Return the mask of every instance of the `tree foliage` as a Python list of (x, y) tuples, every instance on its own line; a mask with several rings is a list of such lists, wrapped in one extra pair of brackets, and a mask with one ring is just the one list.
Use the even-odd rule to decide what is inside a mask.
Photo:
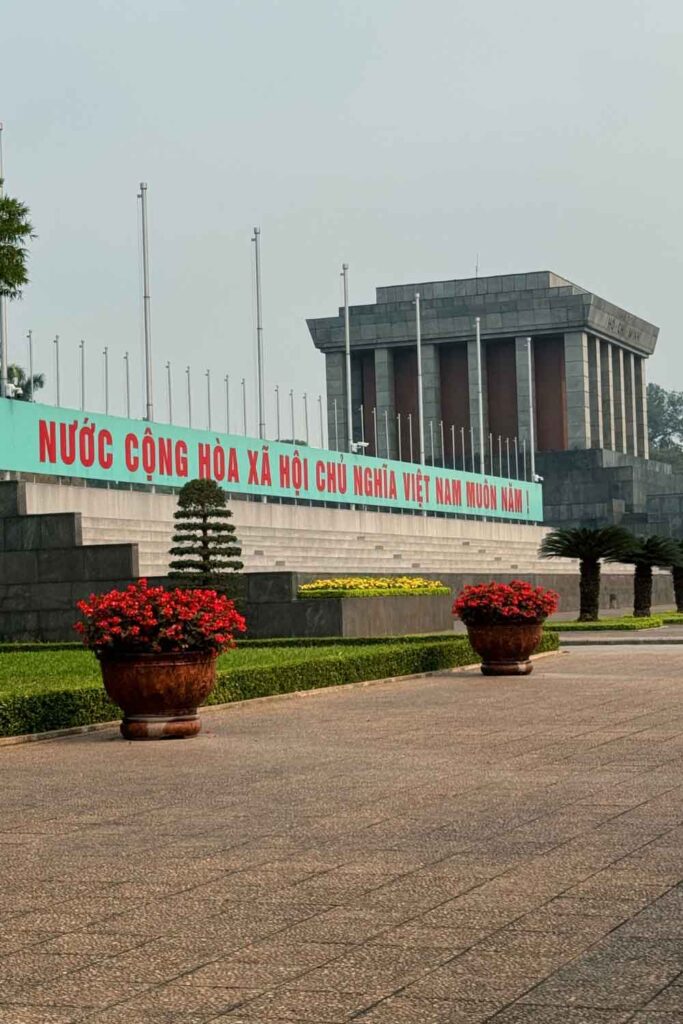
[(25, 370), (16, 364), (10, 364), (8, 368), (8, 383), (16, 389), (15, 393), (9, 395), (12, 399), (29, 402), (33, 399), (35, 392), (45, 387), (45, 378), (44, 374), (34, 374), (30, 380)]
[(17, 199), (4, 195), (0, 195), (0, 294), (10, 299), (15, 299), (21, 296), (21, 289), (28, 282), (27, 263), (28, 254), (27, 243), (33, 235), (33, 228), (29, 218), (29, 208)]
[(231, 574), (240, 570), (244, 565), (239, 559), (241, 548), (236, 538), (234, 525), (229, 521), (233, 514), (227, 507), (226, 494), (215, 481), (198, 479), (188, 482), (180, 491), (177, 510), (174, 514), (176, 525), (170, 554), (176, 557), (170, 562), (170, 577), (185, 581), (192, 586), (203, 586), (220, 589)]
[(600, 529), (574, 528), (557, 529), (551, 532), (543, 539), (539, 552), (542, 558), (559, 557), (577, 559), (580, 563), (580, 576), (579, 621), (597, 621), (599, 613), (601, 563), (623, 561), (625, 555), (632, 547), (634, 539), (629, 531), (619, 526), (608, 526)]
[(634, 538), (630, 548), (621, 560), (634, 565), (634, 617), (648, 616), (651, 614), (652, 594), (652, 576), (654, 567), (671, 567), (683, 565), (683, 555), (678, 542), (670, 538), (653, 535)]
[(683, 391), (668, 390), (657, 384), (651, 383), (647, 386), (648, 432), (650, 446), (656, 451), (665, 451), (672, 448), (683, 448)]
[(600, 529), (576, 528), (556, 529), (545, 536), (540, 547), (541, 558), (562, 557), (586, 561), (616, 562), (622, 560), (621, 556), (631, 547), (633, 537), (629, 531), (619, 526), (608, 526)]

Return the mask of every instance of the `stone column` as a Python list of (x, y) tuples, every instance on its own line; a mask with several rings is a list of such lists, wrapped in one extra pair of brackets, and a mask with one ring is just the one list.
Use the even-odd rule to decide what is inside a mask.
[(647, 401), (646, 366), (646, 361), (644, 357), (636, 357), (636, 372), (635, 376), (636, 384), (636, 411), (637, 433), (639, 444), (639, 452), (643, 458), (649, 458), (649, 447)]
[[(521, 449), (521, 441), (526, 440), (528, 450), (530, 437), (529, 378), (527, 346), (527, 337), (515, 337), (516, 383), (517, 409), (517, 427), (518, 441)], [(532, 375), (533, 373), (533, 341), (532, 343)]]
[[(374, 352), (376, 393), (376, 405), (377, 411), (379, 451), (380, 457), (394, 459), (398, 457), (396, 431), (397, 427), (396, 420), (393, 349), (385, 347), (377, 347)], [(387, 420), (388, 422), (388, 453), (387, 450)]]
[(424, 417), (425, 455), (428, 464), (431, 460), (432, 452), (430, 425), (431, 421), (434, 441), (434, 459), (436, 463), (441, 463), (442, 459), (440, 435), (441, 408), (440, 389), (440, 366), (438, 348), (435, 344), (422, 344), (423, 413)]
[[(325, 354), (326, 389), (329, 448), (341, 451), (347, 451), (347, 411), (345, 369), (345, 357), (343, 352), (333, 352)], [(282, 407), (283, 423), (288, 422), (288, 410)], [(336, 440), (335, 437), (335, 401), (336, 403)], [(285, 397), (284, 392), (281, 396), (281, 404)]]
[(591, 438), (591, 448), (604, 448), (604, 440), (602, 398), (602, 372), (600, 348), (600, 340), (596, 337), (589, 340), (589, 382), (590, 404)]
[(576, 332), (564, 334), (565, 373), (567, 412), (568, 444), (569, 449), (588, 449), (591, 444), (588, 339), (586, 332)]
[(639, 453), (638, 446), (637, 411), (635, 376), (635, 357), (633, 352), (624, 352), (626, 390), (625, 388), (626, 401), (627, 447), (631, 454), (637, 457)]
[(626, 453), (627, 447), (626, 406), (624, 353), (623, 349), (617, 346), (613, 346), (613, 367), (615, 414), (615, 450)]
[(613, 367), (612, 346), (610, 342), (600, 342), (600, 350), (602, 393), (603, 437), (605, 447), (611, 450), (615, 450), (615, 423)]
[[(473, 440), (473, 450), (475, 454), (475, 464), (477, 472), (479, 472), (479, 431), (478, 408), (478, 387), (476, 341), (472, 340), (467, 343), (470, 423), (471, 432), (470, 437), (466, 436), (466, 446), (470, 456), (468, 465), (471, 461), (471, 437)], [(486, 346), (482, 339), (481, 347), (482, 393), (484, 441), (484, 454), (488, 459), (488, 395), (486, 365)]]

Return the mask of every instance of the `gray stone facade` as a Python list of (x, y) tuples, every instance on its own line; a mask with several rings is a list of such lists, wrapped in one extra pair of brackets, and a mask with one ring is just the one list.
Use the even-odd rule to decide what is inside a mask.
[(83, 544), (80, 512), (27, 515), (22, 483), (7, 482), (0, 485), (0, 639), (74, 640), (73, 625), (77, 617), (76, 602), (87, 597), (93, 590), (104, 591), (116, 586), (125, 586), (139, 576), (137, 546), (132, 544), (106, 544), (89, 546)]
[[(399, 456), (397, 423), (411, 418), (414, 428), (413, 460), (418, 461), (415, 294), (420, 293), (426, 462), (479, 469), (478, 373), (474, 323), (480, 318), (485, 472), (501, 472), (500, 444), (517, 437), (521, 454), (529, 451), (531, 432), (529, 391), (531, 386), (537, 472), (544, 478), (545, 520), (551, 524), (576, 525), (622, 522), (641, 530), (654, 524), (683, 537), (683, 480), (673, 476), (668, 466), (649, 462), (646, 381), (646, 360), (654, 351), (658, 335), (656, 327), (553, 272), (541, 272), (379, 287), (374, 303), (350, 307), (355, 439), (361, 439), (359, 406), (371, 399), (382, 425), (389, 418), (389, 445), (379, 440), (378, 455)], [(329, 396), (336, 397), (341, 423), (344, 388), (344, 325), (342, 309), (337, 315), (307, 321), (315, 346), (325, 355)], [(369, 379), (364, 353), (374, 352), (374, 381)], [(532, 368), (529, 374), (528, 338), (531, 342)], [(345, 450), (348, 440), (341, 433), (339, 447)], [(410, 458), (405, 439), (401, 458)], [(530, 469), (528, 459), (522, 459), (525, 474)]]
[[(398, 355), (416, 351), (414, 294), (420, 292), (426, 460), (431, 458), (430, 423), (434, 442), (434, 461), (442, 461), (441, 432), (465, 432), (478, 448), (477, 386), (475, 320), (480, 317), (482, 342), (482, 377), (485, 432), (529, 438), (528, 374), (524, 349), (526, 337), (533, 338), (536, 439), (537, 451), (602, 448), (647, 458), (647, 413), (645, 399), (645, 360), (655, 350), (658, 328), (551, 271), (379, 287), (374, 303), (350, 307), (350, 326), (353, 373), (354, 439), (361, 439), (360, 405), (367, 405), (369, 392), (358, 368), (364, 353), (373, 351), (375, 380), (371, 403), (377, 410), (379, 439), (377, 455), (387, 456), (385, 413), (390, 422), (388, 455), (398, 455), (397, 416), (415, 418), (416, 378), (405, 359), (397, 361)], [(335, 316), (307, 320), (315, 346), (326, 356), (329, 436), (334, 439), (334, 414), (329, 402), (337, 402), (337, 434), (340, 449), (348, 446), (341, 424), (345, 421), (344, 323), (342, 310)], [(463, 359), (450, 364), (459, 366), (469, 406), (465, 422), (443, 396), (456, 389), (445, 353), (454, 349), (463, 351)], [(509, 360), (504, 351), (507, 342), (511, 345)], [(466, 402), (460, 389), (460, 407)]]

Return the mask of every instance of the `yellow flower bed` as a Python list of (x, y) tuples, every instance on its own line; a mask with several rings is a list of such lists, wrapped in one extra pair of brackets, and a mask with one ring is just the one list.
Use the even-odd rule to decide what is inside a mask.
[(304, 598), (321, 597), (361, 597), (384, 596), (425, 596), (446, 595), (451, 592), (443, 582), (416, 577), (399, 576), (397, 577), (345, 577), (316, 580), (300, 585), (297, 596)]

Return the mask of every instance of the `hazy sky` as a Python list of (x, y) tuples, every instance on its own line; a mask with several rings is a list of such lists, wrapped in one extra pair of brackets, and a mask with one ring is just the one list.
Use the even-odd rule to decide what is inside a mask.
[(683, 390), (683, 352), (679, 343), (683, 287), (680, 106), (683, 93), (683, 4), (678, 0), (480, 0), (282, 0), (37, 0), (21, 3), (4, 0), (1, 19), (0, 118), (4, 123), (5, 186), (29, 204), (38, 236), (31, 254), (31, 285), (9, 311), (10, 358), (26, 362), (26, 330), (34, 330), (37, 366), (49, 373), (48, 401), (54, 399), (53, 336), (61, 335), (63, 404), (78, 403), (77, 346), (82, 336), (88, 345), (88, 406), (102, 407), (102, 348), (110, 346), (113, 412), (122, 411), (123, 352), (135, 359), (135, 407), (140, 412), (141, 299), (136, 193), (141, 179), (149, 183), (153, 341), (157, 419), (166, 416), (165, 361), (174, 365), (176, 420), (185, 418), (184, 367), (192, 363), (195, 426), (206, 424), (206, 367), (213, 372), (214, 422), (224, 420), (223, 377), (231, 373), (235, 411), (241, 376), (255, 389), (252, 226), (262, 229), (265, 348), (271, 430), (273, 386), (296, 389), (298, 414), (304, 389), (314, 403), (323, 387), (323, 359), (313, 348), (304, 317), (333, 314), (340, 303), (340, 263), (350, 262), (351, 302), (373, 302), (375, 285), (472, 276), (478, 251), (481, 275), (551, 269), (660, 326), (659, 352), (650, 362), (650, 379)]

